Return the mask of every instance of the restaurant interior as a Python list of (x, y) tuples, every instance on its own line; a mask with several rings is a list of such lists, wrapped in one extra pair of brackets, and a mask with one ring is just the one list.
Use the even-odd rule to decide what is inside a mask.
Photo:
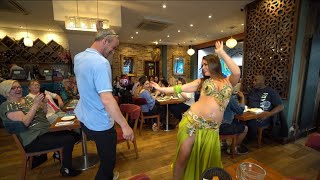
[[(284, 109), (277, 115), (279, 120), (270, 127), (259, 130), (259, 136), (256, 141), (246, 144), (249, 150), (247, 154), (230, 154), (221, 149), (221, 157), (224, 169), (233, 179), (240, 179), (238, 172), (241, 163), (249, 162), (258, 165), (266, 172), (264, 179), (320, 179), (320, 25), (320, 2), (316, 0), (241, 0), (219, 1), (129, 1), (73, 0), (66, 1), (52, 0), (0, 0), (0, 82), (6, 79), (17, 79), (22, 87), (23, 95), (28, 95), (29, 80), (37, 79), (45, 90), (60, 94), (66, 79), (73, 76), (74, 56), (90, 47), (94, 40), (97, 23), (103, 28), (113, 28), (118, 34), (120, 43), (112, 57), (108, 57), (112, 70), (112, 78), (137, 79), (142, 76), (153, 77), (162, 77), (166, 80), (184, 78), (189, 82), (202, 77), (201, 62), (203, 57), (214, 52), (215, 42), (224, 41), (224, 49), (241, 69), (241, 86), (240, 91), (247, 95), (253, 87), (253, 78), (257, 75), (264, 75), (266, 84), (280, 94)], [(166, 123), (161, 128), (156, 116), (148, 119), (141, 114), (132, 125), (136, 137), (133, 143), (118, 139), (115, 170), (119, 172), (119, 179), (173, 179), (172, 163), (176, 153), (178, 125), (179, 120), (169, 112), (168, 104), (176, 104), (184, 102), (168, 97), (171, 103), (164, 98), (156, 102), (166, 110)], [(25, 161), (27, 155), (18, 139), (4, 128), (1, 120), (0, 131), (0, 179), (63, 179), (59, 172), (60, 164), (52, 158), (52, 152), (48, 152), (48, 159), (33, 170)], [(73, 166), (84, 171), (73, 179), (94, 179), (99, 166), (95, 143), (82, 134), (82, 141), (74, 146), (73, 155)], [(70, 124), (56, 121), (51, 125), (52, 131), (81, 129), (79, 122), (75, 117)], [(75, 108), (77, 100), (69, 101), (64, 109), (68, 114)], [(221, 136), (231, 147), (236, 136)], [(227, 76), (231, 72), (221, 60), (223, 73)], [(15, 70), (11, 73), (9, 64), (20, 66), (24, 70)], [(124, 100), (115, 92), (116, 99), (120, 108)], [(276, 135), (271, 130), (281, 126)], [(5, 97), (0, 96), (0, 104), (6, 101)], [(160, 126), (155, 128), (153, 122)], [(242, 122), (241, 117), (235, 117)]]

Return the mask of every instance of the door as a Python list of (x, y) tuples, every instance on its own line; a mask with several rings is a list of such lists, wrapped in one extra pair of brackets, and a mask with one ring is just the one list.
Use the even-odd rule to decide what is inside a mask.
[(151, 76), (155, 77), (153, 76), (158, 76), (159, 78), (159, 62), (149, 61), (145, 61), (145, 67), (144, 74), (149, 77)]

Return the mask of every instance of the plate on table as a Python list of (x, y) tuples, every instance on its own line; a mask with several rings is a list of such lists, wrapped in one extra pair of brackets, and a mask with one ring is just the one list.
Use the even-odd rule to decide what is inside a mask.
[(252, 112), (256, 114), (258, 114), (264, 112), (261, 108), (251, 108), (246, 111)]
[(60, 119), (63, 121), (69, 121), (75, 119), (75, 116), (65, 116)]

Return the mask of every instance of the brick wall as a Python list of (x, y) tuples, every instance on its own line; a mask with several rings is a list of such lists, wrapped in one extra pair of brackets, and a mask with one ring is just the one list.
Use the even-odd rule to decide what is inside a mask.
[[(118, 49), (115, 53), (113, 57), (112, 63), (113, 73), (113, 77), (119, 76), (121, 75), (121, 71), (120, 56), (122, 55), (127, 56), (131, 56), (135, 58), (134, 65), (134, 73), (136, 77), (140, 77), (140, 76), (144, 75), (144, 61), (153, 61), (152, 56), (152, 55), (154, 51), (158, 46), (146, 45), (130, 44), (124, 43), (120, 43)], [(164, 76), (168, 78), (172, 76), (173, 72), (172, 67), (173, 65), (172, 60), (174, 56), (182, 56), (185, 60), (185, 73), (184, 77), (188, 79), (189, 81), (190, 77), (190, 57), (187, 53), (187, 51), (188, 47), (172, 46), (167, 46), (167, 65), (166, 63), (167, 69), (167, 74), (163, 74), (162, 69), (163, 62), (160, 59), (159, 66), (160, 66), (159, 71), (160, 76), (164, 75)]]

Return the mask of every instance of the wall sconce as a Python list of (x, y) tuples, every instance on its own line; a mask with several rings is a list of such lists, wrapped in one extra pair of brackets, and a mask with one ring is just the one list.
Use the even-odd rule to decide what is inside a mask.
[(237, 44), (237, 40), (231, 37), (231, 38), (226, 41), (226, 46), (230, 48), (230, 49), (234, 48)]

